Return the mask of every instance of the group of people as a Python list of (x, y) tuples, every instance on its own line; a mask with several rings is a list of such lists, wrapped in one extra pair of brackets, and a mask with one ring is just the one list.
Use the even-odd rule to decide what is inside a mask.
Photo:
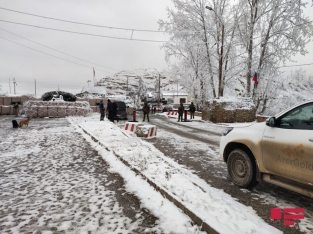
[[(109, 98), (107, 102), (107, 107), (108, 119), (112, 122), (114, 123), (114, 119), (118, 120), (116, 121), (118, 122), (119, 120), (117, 116), (117, 110), (118, 108), (116, 103), (111, 101)], [(100, 121), (103, 121), (105, 116), (105, 110), (104, 105), (102, 100), (101, 99), (99, 107), (100, 111)]]
[[(149, 107), (148, 103), (145, 103), (143, 107), (143, 119), (142, 121), (144, 122), (146, 117), (147, 117), (148, 122), (150, 122), (149, 117), (150, 109), (150, 105)], [(183, 119), (184, 107), (182, 103), (181, 103), (178, 109), (178, 122), (183, 121)], [(190, 119), (194, 119), (194, 114), (196, 109), (194, 104), (192, 101), (190, 105), (189, 104)], [(153, 113), (155, 113), (155, 111), (153, 108)]]
[[(181, 103), (178, 109), (178, 122), (183, 121), (183, 119), (184, 107), (182, 103)], [(194, 114), (196, 109), (192, 101), (190, 105), (189, 104), (190, 119), (194, 119)]]
[[(107, 106), (108, 118), (110, 121), (114, 123), (114, 119), (117, 119), (117, 123), (119, 120), (117, 116), (117, 105), (115, 102), (111, 102), (108, 98)], [(146, 102), (143, 107), (143, 121), (142, 119), (143, 123), (147, 117), (148, 122), (150, 122), (149, 115), (150, 111), (150, 107), (147, 102)], [(178, 122), (183, 121), (184, 107), (182, 103), (181, 103), (178, 109)], [(105, 116), (105, 109), (103, 103), (103, 102), (101, 99), (99, 107), (100, 111), (100, 121), (103, 121)], [(196, 108), (192, 101), (190, 105), (189, 104), (190, 119), (194, 119), (194, 115)], [(156, 109), (156, 107), (153, 108), (153, 113), (155, 113)]]

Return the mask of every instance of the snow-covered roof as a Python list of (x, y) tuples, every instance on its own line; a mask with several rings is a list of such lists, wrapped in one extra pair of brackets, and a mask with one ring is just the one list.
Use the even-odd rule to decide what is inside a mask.
[(188, 96), (188, 93), (184, 93), (170, 92), (163, 92), (163, 96)]

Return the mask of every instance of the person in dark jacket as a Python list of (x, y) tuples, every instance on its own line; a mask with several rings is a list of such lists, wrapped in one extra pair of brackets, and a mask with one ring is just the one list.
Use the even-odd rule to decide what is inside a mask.
[(181, 121), (182, 123), (183, 119), (184, 107), (182, 103), (181, 103), (178, 109), (178, 122)]
[(148, 104), (146, 103), (145, 102), (143, 109), (143, 116), (144, 114), (143, 119), (143, 123), (145, 120), (145, 116), (147, 116), (147, 117), (148, 122), (150, 122), (149, 120), (149, 116), (150, 108)]
[(115, 101), (114, 100), (112, 104), (113, 108), (113, 121), (112, 121), (113, 123), (115, 118), (116, 119), (118, 123), (119, 120), (117, 116), (117, 111), (118, 107)]
[(108, 100), (107, 107), (108, 115), (108, 119), (112, 122), (114, 122), (113, 108), (113, 104), (110, 100), (109, 98)]
[(17, 118), (18, 114), (19, 107), (18, 103), (15, 103), (13, 107), (14, 114)]
[(192, 101), (191, 104), (189, 106), (190, 115), (190, 119), (194, 119), (195, 107)]
[(99, 107), (100, 111), (100, 121), (103, 121), (105, 116), (105, 112), (104, 114), (105, 110), (104, 105), (103, 106), (103, 102), (101, 99)]

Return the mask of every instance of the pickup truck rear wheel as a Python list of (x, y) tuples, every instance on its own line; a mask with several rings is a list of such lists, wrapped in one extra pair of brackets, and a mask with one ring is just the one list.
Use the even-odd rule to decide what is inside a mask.
[(256, 179), (256, 167), (255, 160), (251, 157), (245, 151), (240, 149), (237, 149), (232, 151), (229, 155), (227, 162), (227, 167), (230, 178), (234, 184), (240, 187), (245, 188), (250, 188), (254, 186), (258, 183)]

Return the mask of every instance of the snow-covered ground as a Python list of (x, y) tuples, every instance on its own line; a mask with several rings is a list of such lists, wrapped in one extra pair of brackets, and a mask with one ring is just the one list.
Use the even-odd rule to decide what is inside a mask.
[[(6, 215), (1, 215), (0, 224), (7, 231), (18, 233), (31, 223), (31, 228), (53, 227), (59, 231), (87, 233), (89, 231), (96, 233), (131, 233), (140, 227), (140, 218), (134, 222), (124, 216), (122, 211), (112, 192), (103, 187), (91, 176), (80, 170), (82, 160), (79, 156), (83, 147), (89, 146), (94, 150), (108, 163), (110, 172), (116, 172), (124, 178), (126, 191), (132, 193), (140, 199), (141, 205), (147, 209), (159, 219), (157, 226), (145, 229), (147, 232), (166, 233), (201, 233), (198, 226), (192, 224), (191, 220), (179, 209), (166, 199), (144, 180), (121, 162), (116, 156), (121, 157), (160, 187), (166, 190), (186, 207), (194, 212), (213, 228), (221, 233), (280, 233), (282, 232), (264, 222), (251, 207), (246, 207), (221, 190), (215, 189), (197, 176), (164, 155), (151, 144), (136, 137), (133, 133), (123, 130), (107, 120), (100, 122), (98, 114), (93, 114), (88, 117), (68, 117), (69, 125), (57, 123), (62, 120), (45, 119), (43, 125), (30, 125), (29, 129), (16, 129), (7, 137), (3, 137), (5, 133), (12, 130), (2, 128), (0, 148), (1, 152), (0, 162), (3, 175), (0, 179), (1, 189), (1, 200), (0, 213)], [(58, 173), (60, 168), (64, 168), (73, 166), (76, 170), (70, 170), (66, 173)], [(53, 233), (42, 228), (42, 233)], [(104, 176), (103, 178), (107, 184), (111, 182)], [(109, 230), (105, 229), (110, 225), (115, 228)], [(20, 214), (19, 219), (15, 218), (16, 212)], [(1, 119), (1, 127), (6, 126)], [(100, 219), (105, 225), (100, 225)], [(11, 147), (13, 143), (17, 147)]]
[[(265, 191), (263, 186), (258, 186), (252, 190), (240, 189), (245, 193), (251, 193), (253, 200), (257, 201), (265, 205), (269, 204), (272, 208), (277, 207), (305, 207), (305, 219), (299, 220), (299, 221), (294, 228), (299, 228), (299, 231), (306, 233), (312, 233), (313, 228), (311, 206), (308, 204), (311, 204), (310, 198), (305, 198), (296, 194), (292, 197), (288, 197), (284, 196), (284, 192), (280, 193), (280, 189), (274, 187), (267, 191)], [(166, 142), (171, 143), (171, 147), (174, 149), (180, 149), (182, 144), (187, 145), (195, 150), (202, 149), (203, 154), (194, 158), (193, 160), (201, 162), (203, 168), (206, 168), (214, 163), (218, 168), (214, 175), (212, 175), (218, 178), (225, 177), (226, 181), (227, 170), (226, 165), (219, 155), (219, 148), (199, 141), (184, 137), (184, 135), (179, 136), (171, 133), (168, 131), (163, 131), (158, 129), (158, 138)], [(187, 133), (189, 128), (183, 128), (186, 126), (192, 127), (189, 131), (193, 132), (196, 129), (200, 129), (196, 136), (201, 136), (202, 139), (215, 139), (219, 141), (220, 137), (216, 137), (215, 135), (204, 133), (201, 130), (219, 132), (221, 133), (223, 128), (227, 126), (241, 127), (248, 126), (256, 122), (242, 123), (224, 123), (214, 124), (208, 121), (198, 121), (199, 119), (193, 122), (187, 122), (177, 123), (177, 118), (171, 117), (163, 113), (158, 115), (165, 117), (169, 117), (167, 121), (160, 119), (152, 121), (158, 123), (163, 122), (163, 126), (168, 126), (179, 129), (179, 124)], [(184, 158), (183, 152), (180, 157)], [(194, 171), (194, 173), (201, 171), (201, 169), (198, 171)], [(294, 234), (298, 231), (294, 230)], [(186, 167), (185, 163), (182, 164)]]
[[(101, 122), (98, 121), (98, 115), (90, 117), (86, 122), (84, 118), (70, 117), (71, 123), (79, 126), (99, 141), (110, 150), (136, 168), (161, 187), (164, 188), (178, 199), (188, 208), (194, 212), (220, 233), (281, 233), (280, 231), (270, 226), (257, 216), (255, 212), (249, 207), (244, 206), (222, 191), (211, 187), (205, 182), (164, 155), (150, 144), (136, 137), (133, 133), (122, 130), (112, 123), (107, 121)], [(89, 140), (93, 146), (101, 148), (97, 143), (93, 142), (87, 134), (81, 132), (84, 137)], [(145, 191), (136, 190), (136, 195), (140, 198)], [(120, 164), (116, 158), (112, 156), (111, 163), (116, 163)], [(155, 213), (152, 207), (148, 207), (154, 215)], [(108, 162), (107, 155), (103, 155), (103, 158)]]

